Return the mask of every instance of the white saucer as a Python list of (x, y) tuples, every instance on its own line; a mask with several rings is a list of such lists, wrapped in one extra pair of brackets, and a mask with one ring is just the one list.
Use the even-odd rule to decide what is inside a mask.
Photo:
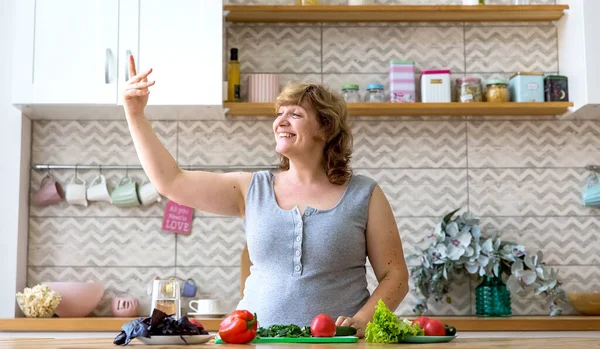
[(198, 317), (203, 317), (212, 318), (223, 317), (227, 315), (226, 313), (197, 313), (191, 312), (186, 314), (187, 316)]

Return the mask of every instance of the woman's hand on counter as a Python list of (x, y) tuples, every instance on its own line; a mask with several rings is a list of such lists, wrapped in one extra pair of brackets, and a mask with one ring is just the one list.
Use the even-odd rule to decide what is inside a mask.
[(339, 316), (336, 321), (336, 326), (349, 326), (353, 327), (357, 329), (357, 333), (356, 336), (360, 337), (358, 338), (363, 338), (364, 336), (365, 330), (367, 323), (367, 322), (357, 318), (352, 317), (340, 316)]

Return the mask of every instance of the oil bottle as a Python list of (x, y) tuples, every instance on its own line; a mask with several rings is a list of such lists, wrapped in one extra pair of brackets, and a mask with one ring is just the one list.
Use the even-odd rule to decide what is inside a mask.
[(231, 48), (230, 53), (230, 59), (228, 63), (227, 69), (228, 81), (228, 88), (227, 101), (232, 102), (237, 102), (241, 101), (240, 94), (240, 65), (238, 59), (238, 48)]

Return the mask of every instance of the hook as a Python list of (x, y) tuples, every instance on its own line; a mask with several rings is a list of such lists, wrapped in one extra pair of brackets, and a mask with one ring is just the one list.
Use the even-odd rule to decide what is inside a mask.
[(50, 164), (46, 165), (46, 176), (47, 176), (51, 178), (52, 178), (52, 176), (50, 172), (50, 165), (48, 165)]
[(75, 179), (77, 179), (77, 172), (78, 166), (76, 163), (75, 168)]
[(99, 173), (101, 176), (102, 174), (102, 166), (100, 164), (98, 165)]
[(126, 165), (126, 174), (125, 176), (127, 179), (128, 175), (129, 165)]

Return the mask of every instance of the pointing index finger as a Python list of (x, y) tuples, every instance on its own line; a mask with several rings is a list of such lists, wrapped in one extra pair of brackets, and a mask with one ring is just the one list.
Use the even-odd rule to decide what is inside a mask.
[(133, 55), (130, 54), (129, 57), (129, 73), (130, 77), (137, 75), (135, 64), (135, 61)]

